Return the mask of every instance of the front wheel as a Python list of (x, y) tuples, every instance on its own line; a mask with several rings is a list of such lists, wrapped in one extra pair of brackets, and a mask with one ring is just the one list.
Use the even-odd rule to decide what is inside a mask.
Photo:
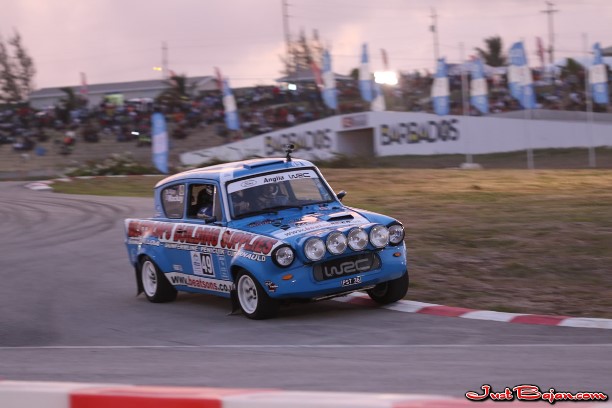
[(160, 303), (173, 301), (177, 295), (177, 291), (168, 281), (164, 275), (153, 261), (148, 257), (144, 257), (140, 264), (139, 277), (141, 281), (142, 288), (148, 300), (154, 303)]
[(242, 311), (248, 318), (257, 320), (272, 317), (278, 312), (279, 305), (277, 301), (269, 297), (265, 292), (262, 287), (252, 275), (245, 271), (237, 275), (236, 288), (239, 304)]
[(380, 304), (384, 305), (396, 302), (404, 298), (408, 290), (409, 282), (408, 272), (407, 271), (399, 278), (378, 284), (373, 288), (367, 291), (367, 293), (371, 299)]

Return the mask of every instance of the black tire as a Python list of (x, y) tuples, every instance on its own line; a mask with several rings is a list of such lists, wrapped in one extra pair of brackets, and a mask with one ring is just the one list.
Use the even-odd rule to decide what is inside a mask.
[(240, 271), (236, 277), (236, 288), (238, 303), (243, 313), (250, 319), (259, 320), (274, 317), (278, 312), (279, 308), (279, 304), (276, 300), (269, 297), (257, 280), (249, 273), (245, 271)]
[(175, 300), (177, 296), (177, 291), (168, 281), (163, 273), (159, 269), (152, 259), (146, 256), (141, 259), (139, 266), (138, 277), (144, 293), (149, 301), (155, 303), (160, 303), (169, 302)]
[(396, 302), (404, 298), (407, 293), (409, 285), (409, 281), (408, 272), (407, 272), (399, 278), (378, 284), (373, 288), (367, 291), (367, 293), (371, 299), (380, 304), (384, 305)]

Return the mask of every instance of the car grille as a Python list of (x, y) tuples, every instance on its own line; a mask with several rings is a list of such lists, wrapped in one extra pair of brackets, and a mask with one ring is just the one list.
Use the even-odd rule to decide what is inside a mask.
[(381, 263), (379, 257), (374, 252), (369, 252), (331, 260), (314, 265), (313, 272), (315, 280), (320, 281), (337, 278), (344, 276), (357, 274), (380, 268)]

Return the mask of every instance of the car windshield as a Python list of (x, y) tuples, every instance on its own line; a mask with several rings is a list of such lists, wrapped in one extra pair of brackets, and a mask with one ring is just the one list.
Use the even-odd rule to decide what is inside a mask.
[(234, 218), (241, 218), (252, 215), (273, 212), (288, 208), (298, 208), (312, 204), (327, 203), (333, 201), (332, 195), (315, 171), (307, 169), (305, 170), (289, 170), (235, 181), (228, 184), (227, 189), (230, 207)]

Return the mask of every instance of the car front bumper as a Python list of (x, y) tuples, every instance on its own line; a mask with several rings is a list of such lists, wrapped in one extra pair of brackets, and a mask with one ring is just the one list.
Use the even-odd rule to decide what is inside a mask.
[[(407, 271), (406, 253), (404, 245), (388, 247), (380, 250), (360, 253), (361, 255), (370, 254), (378, 260), (372, 264), (372, 268), (366, 271), (360, 270), (359, 265), (355, 266), (355, 260), (362, 259), (357, 257), (357, 253), (325, 259), (316, 263), (305, 264), (297, 260), (288, 268), (274, 268), (263, 276), (259, 276), (260, 282), (270, 297), (277, 299), (318, 299), (369, 288), (381, 283), (399, 278)], [(321, 264), (327, 265), (324, 275), (322, 271)]]

